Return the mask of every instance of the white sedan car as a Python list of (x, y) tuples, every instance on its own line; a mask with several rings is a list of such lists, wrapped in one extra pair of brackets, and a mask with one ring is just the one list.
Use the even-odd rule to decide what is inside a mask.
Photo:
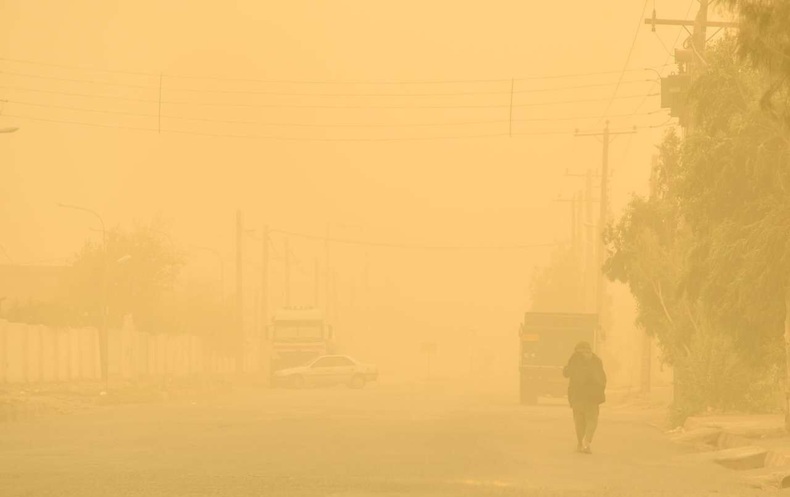
[(279, 370), (274, 373), (274, 380), (276, 385), (287, 386), (294, 388), (301, 388), (307, 386), (324, 386), (340, 384), (345, 384), (352, 388), (363, 388), (365, 384), (378, 378), (378, 371), (375, 365), (362, 364), (347, 356), (337, 355), (325, 355), (317, 358), (303, 366)]

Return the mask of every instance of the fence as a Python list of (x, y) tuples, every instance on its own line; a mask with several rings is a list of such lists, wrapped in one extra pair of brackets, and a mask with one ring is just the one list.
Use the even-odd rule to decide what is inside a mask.
[[(11, 383), (93, 380), (101, 378), (98, 331), (94, 328), (54, 328), (38, 325), (28, 325), (0, 320), (0, 382)], [(216, 353), (199, 337), (191, 335), (154, 335), (136, 331), (131, 325), (108, 331), (108, 374), (111, 378), (132, 379), (159, 376), (184, 377), (196, 374), (214, 373), (221, 374), (233, 372), (235, 367), (234, 357)]]

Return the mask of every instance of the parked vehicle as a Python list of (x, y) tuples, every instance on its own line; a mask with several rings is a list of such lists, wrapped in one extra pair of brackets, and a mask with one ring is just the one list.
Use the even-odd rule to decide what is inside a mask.
[(315, 308), (282, 308), (275, 312), (270, 323), (267, 327), (267, 337), (270, 343), (270, 371), (274, 377), (275, 372), (289, 368), (293, 368), (307, 363), (322, 355), (335, 354), (333, 330), (322, 310)]
[(296, 388), (301, 388), (309, 386), (327, 386), (339, 384), (345, 384), (352, 388), (363, 388), (367, 383), (378, 379), (378, 370), (375, 365), (363, 364), (345, 355), (324, 355), (302, 366), (279, 370), (274, 373), (275, 385)]

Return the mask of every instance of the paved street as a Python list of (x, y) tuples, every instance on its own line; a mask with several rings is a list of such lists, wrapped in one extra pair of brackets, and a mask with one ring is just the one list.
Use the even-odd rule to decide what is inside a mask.
[(537, 496), (748, 495), (752, 492), (736, 482), (734, 473), (705, 463), (669, 444), (659, 430), (646, 424), (634, 411), (609, 405), (604, 409), (593, 456), (575, 454), (569, 408), (559, 403), (528, 408), (517, 405), (506, 394), (475, 395), (441, 387), (373, 385), (359, 391), (344, 388), (300, 391), (244, 389), (212, 400), (111, 407), (29, 421), (0, 424), (0, 495), (7, 496), (356, 496), (533, 495)]

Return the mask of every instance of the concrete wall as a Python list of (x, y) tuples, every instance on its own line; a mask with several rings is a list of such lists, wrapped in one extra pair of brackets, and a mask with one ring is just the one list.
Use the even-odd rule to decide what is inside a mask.
[[(29, 325), (0, 320), (0, 383), (23, 383), (97, 380), (101, 378), (98, 333), (95, 328), (50, 328), (45, 326)], [(130, 379), (160, 376), (185, 377), (196, 374), (218, 374), (231, 373), (236, 369), (234, 357), (216, 353), (206, 346), (200, 337), (189, 335), (152, 335), (136, 331), (130, 325), (109, 332), (108, 372), (111, 378)], [(255, 365), (249, 364), (247, 369), (253, 370)]]

